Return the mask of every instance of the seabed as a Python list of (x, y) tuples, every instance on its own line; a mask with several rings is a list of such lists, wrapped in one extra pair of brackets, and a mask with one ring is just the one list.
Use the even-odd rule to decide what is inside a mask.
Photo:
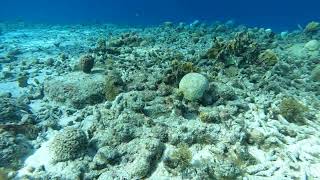
[(250, 27), (228, 23), (207, 24), (196, 21), (190, 24), (166, 22), (158, 26), (145, 27), (123, 26), (109, 24), (63, 25), (30, 24), (22, 23), (0, 23), (0, 179), (96, 179), (100, 180), (117, 179), (136, 179), (165, 180), (170, 179), (265, 180), (320, 179), (320, 25), (316, 22), (309, 23), (306, 27), (289, 32), (274, 32), (270, 29)]

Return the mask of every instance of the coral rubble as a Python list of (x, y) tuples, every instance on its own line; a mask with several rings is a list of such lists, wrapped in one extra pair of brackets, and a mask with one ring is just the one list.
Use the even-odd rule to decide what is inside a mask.
[(302, 179), (320, 179), (319, 169), (320, 81), (319, 23), (311, 22), (303, 29), (278, 33), (268, 29), (238, 25), (231, 21), (224, 23), (205, 24), (197, 20), (190, 24), (167, 22), (159, 26), (143, 27), (119, 26), (107, 24), (83, 25), (26, 25), (8, 24), (0, 39), (0, 178), (21, 179), (222, 179)]

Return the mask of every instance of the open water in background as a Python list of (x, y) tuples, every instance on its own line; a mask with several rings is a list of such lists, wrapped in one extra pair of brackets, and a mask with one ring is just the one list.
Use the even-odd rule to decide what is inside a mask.
[(304, 25), (311, 20), (320, 21), (320, 0), (229, 0), (155, 0), (0, 0), (0, 21), (22, 21), (38, 23), (57, 23), (61, 24), (78, 23), (112, 23), (126, 25), (157, 25), (165, 21), (182, 22), (190, 23), (196, 19), (210, 23), (217, 20), (226, 21), (231, 19), (238, 23), (253, 26), (271, 28), (277, 31), (282, 31), (296, 29), (298, 24)]

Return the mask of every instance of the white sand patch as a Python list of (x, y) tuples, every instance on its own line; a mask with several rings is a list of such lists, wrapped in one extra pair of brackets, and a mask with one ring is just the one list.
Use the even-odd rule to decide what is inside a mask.
[(46, 169), (50, 167), (51, 159), (52, 159), (51, 154), (49, 149), (49, 145), (51, 142), (55, 134), (55, 132), (53, 131), (48, 131), (47, 137), (49, 140), (43, 143), (40, 148), (35, 151), (32, 155), (28, 157), (25, 161), (24, 167), (18, 171), (17, 178), (22, 177), (26, 175), (32, 175), (32, 174), (28, 169), (31, 167), (37, 169), (41, 167), (42, 166), (44, 166)]
[(11, 93), (13, 97), (17, 97), (21, 95), (21, 92), (20, 87), (19, 87), (17, 82), (7, 82), (3, 83), (0, 83), (0, 92), (2, 93), (6, 92), (10, 92)]

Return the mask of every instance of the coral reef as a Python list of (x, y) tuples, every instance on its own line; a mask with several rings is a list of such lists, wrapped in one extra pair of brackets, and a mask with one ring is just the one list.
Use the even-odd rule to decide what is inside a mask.
[(171, 63), (171, 67), (170, 68), (166, 74), (166, 78), (165, 76), (164, 81), (167, 84), (178, 84), (182, 77), (187, 74), (190, 73), (194, 72), (198, 72), (198, 68), (191, 62), (186, 62), (177, 60), (173, 60)]
[(28, 83), (28, 76), (26, 75), (23, 75), (19, 76), (17, 80), (18, 82), (18, 86), (21, 87), (27, 87)]
[(81, 130), (76, 129), (72, 128), (68, 128), (64, 130), (60, 133), (61, 134), (56, 135), (50, 145), (50, 153), (52, 153), (52, 160), (55, 162), (59, 162), (64, 161), (73, 160), (82, 156), (83, 156), (87, 149), (88, 142), (86, 134)]
[(125, 33), (120, 36), (121, 37), (116, 38), (113, 40), (109, 42), (109, 46), (112, 47), (130, 46), (139, 46), (142, 40), (137, 34), (133, 33)]
[(319, 41), (315, 40), (311, 40), (305, 44), (304, 48), (305, 48), (310, 51), (315, 51), (319, 49), (320, 45)]
[[(270, 29), (242, 26), (230, 21), (225, 23), (217, 22), (210, 24), (196, 20), (190, 24), (182, 23), (177, 24), (168, 22), (159, 26), (145, 27), (119, 26), (107, 24), (73, 25), (34, 25), (24, 27), (8, 23), (4, 33), (0, 37), (0, 147), (0, 173), (6, 174), (13, 179), (216, 179), (300, 179), (303, 173), (305, 179), (320, 179), (319, 168), (319, 97), (320, 93), (319, 72), (319, 30), (296, 30), (279, 33)], [(311, 29), (317, 29), (318, 24), (314, 22)]]

